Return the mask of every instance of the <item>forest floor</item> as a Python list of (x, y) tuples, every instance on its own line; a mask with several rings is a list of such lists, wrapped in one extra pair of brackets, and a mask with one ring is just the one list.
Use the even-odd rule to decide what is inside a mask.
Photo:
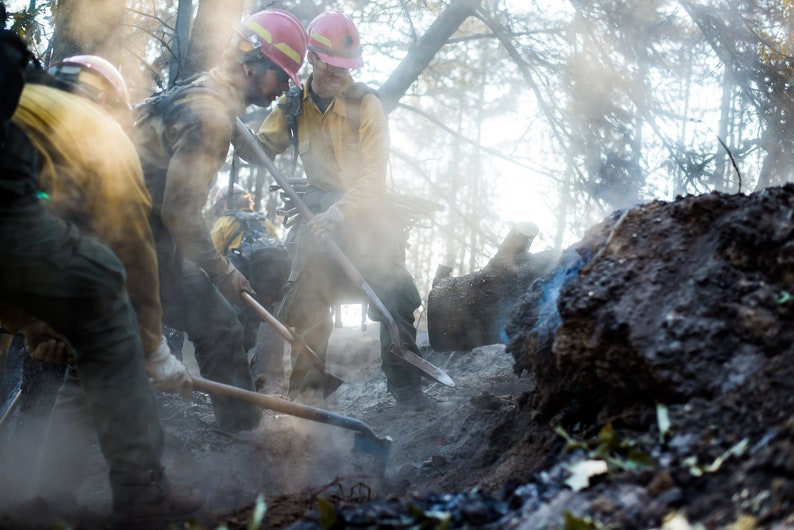
[[(216, 430), (207, 395), (195, 392), (189, 402), (163, 395), (159, 401), (167, 438), (165, 465), (173, 480), (200, 488), (208, 501), (190, 525), (206, 528), (247, 528), (264, 507), (262, 528), (291, 530), (352, 528), (605, 529), (794, 529), (794, 250), (794, 185), (749, 195), (712, 194), (644, 205), (615, 214), (590, 230), (578, 244), (565, 251), (552, 274), (528, 286), (508, 325), (509, 344), (483, 346), (467, 352), (425, 352), (426, 359), (447, 372), (457, 385), (453, 388), (429, 382), (425, 390), (437, 404), (424, 412), (400, 409), (388, 395), (378, 359), (377, 325), (337, 329), (332, 336), (328, 370), (346, 381), (322, 407), (365, 423), (379, 437), (392, 439), (386, 460), (355, 450), (353, 431), (266, 410), (258, 430), (233, 437)], [(104, 527), (110, 502), (104, 465), (95, 447), (93, 453), (89, 476), (78, 492), (84, 508), (67, 521), (79, 528)], [(43, 513), (41, 504), (31, 501), (1, 511), (0, 526), (20, 528), (33, 511)], [(269, 390), (278, 396), (280, 384), (271, 381)]]

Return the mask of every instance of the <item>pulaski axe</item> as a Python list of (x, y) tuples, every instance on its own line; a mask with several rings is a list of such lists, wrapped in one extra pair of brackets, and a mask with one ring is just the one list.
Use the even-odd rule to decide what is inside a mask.
[(316, 353), (304, 342), (302, 338), (295, 333), (269, 312), (248, 293), (242, 292), (241, 297), (262, 319), (273, 327), (284, 339), (288, 341), (294, 351), (303, 356), (322, 374), (322, 381), (324, 398), (326, 398), (334, 392), (344, 381), (340, 378), (328, 372), (324, 363)]
[[(393, 356), (405, 365), (417, 371), (423, 376), (447, 386), (454, 387), (455, 383), (444, 371), (425, 360), (402, 344), (396, 322), (374, 291), (333, 239), (328, 238), (326, 242), (329, 252), (346, 273), (349, 278), (361, 291), (382, 317), (390, 335), (392, 343), (388, 350)], [(266, 167), (278, 184), (292, 201), (306, 221), (310, 220), (314, 215), (302, 200), (292, 187), (288, 179), (284, 177), (247, 127), (237, 118), (235, 122), (235, 126), (255, 155), (260, 163)]]

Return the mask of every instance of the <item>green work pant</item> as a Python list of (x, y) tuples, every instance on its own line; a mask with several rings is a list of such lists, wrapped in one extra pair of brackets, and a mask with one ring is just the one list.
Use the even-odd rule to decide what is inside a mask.
[[(4, 206), (0, 211), (0, 247), (3, 255), (0, 261), (0, 301), (19, 308), (49, 324), (68, 339), (75, 348), (74, 363), (68, 372), (73, 378), (62, 387), (51, 416), (51, 427), (58, 422), (59, 409), (75, 415), (75, 404), (89, 416), (110, 469), (111, 481), (124, 475), (127, 470), (159, 469), (163, 448), (163, 435), (154, 398), (145, 369), (143, 348), (138, 333), (135, 315), (124, 288), (125, 272), (117, 257), (99, 240), (81, 236), (76, 228), (49, 214), (40, 202), (29, 201)], [(44, 444), (62, 446), (73, 442), (57, 439)], [(65, 447), (76, 452), (85, 451), (85, 447)], [(60, 469), (50, 469), (53, 477)], [(56, 429), (47, 429), (54, 437)]]
[[(180, 256), (174, 249), (170, 237), (162, 226), (155, 222), (153, 226), (157, 245), (160, 292), (164, 321), (167, 326), (186, 332), (195, 349), (195, 355), (201, 375), (205, 378), (254, 392), (254, 385), (243, 344), (243, 329), (232, 306), (210, 281), (205, 272), (193, 262)], [(261, 418), (261, 409), (252, 404), (226, 397), (211, 396), (215, 416), (220, 428), (232, 433), (255, 428)]]
[[(295, 329), (305, 342), (325, 361), (328, 343), (333, 327), (330, 307), (352, 297), (363, 297), (344, 270), (328, 252), (324, 244), (319, 244), (308, 232), (304, 223), (296, 225), (295, 253), (292, 272), (286, 293), (279, 308), (279, 317)], [(402, 344), (418, 354), (413, 312), (421, 305), (421, 299), (411, 276), (404, 265), (404, 252), (397, 233), (387, 217), (344, 227), (335, 234), (335, 239), (391, 315), (397, 326)], [(380, 323), (381, 360), (389, 391), (406, 393), (421, 390), (421, 378), (417, 372), (401, 364), (388, 351), (392, 343), (391, 336), (382, 316), (370, 304), (369, 317)], [(289, 390), (292, 397), (307, 390), (316, 391), (322, 388), (320, 375), (305, 358), (293, 356), (293, 364)]]

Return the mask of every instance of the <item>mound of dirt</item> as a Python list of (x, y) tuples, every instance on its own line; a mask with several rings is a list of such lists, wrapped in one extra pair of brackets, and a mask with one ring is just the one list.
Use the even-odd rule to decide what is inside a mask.
[[(365, 423), (380, 441), (392, 439), (388, 456), (359, 451), (353, 431), (266, 410), (258, 430), (233, 437), (216, 430), (207, 395), (196, 393), (188, 403), (165, 395), (159, 399), (167, 435), (166, 465), (174, 479), (200, 487), (209, 500), (193, 524), (207, 528), (247, 528), (257, 508), (265, 507), (263, 529), (388, 528), (490, 528), (526, 530), (560, 528), (794, 528), (794, 328), (790, 325), (794, 316), (794, 185), (747, 195), (712, 194), (654, 203), (617, 213), (591, 229), (579, 243), (566, 250), (552, 272), (527, 286), (508, 326), (509, 343), (460, 352), (424, 352), (427, 359), (453, 377), (455, 388), (432, 383), (425, 388), (437, 406), (420, 412), (398, 408), (388, 394), (378, 360), (378, 327), (337, 329), (332, 336), (328, 369), (346, 381), (321, 407)], [(71, 516), (87, 528), (106, 524), (109, 501), (104, 464), (95, 447), (90, 474), (78, 493), (85, 511)]]

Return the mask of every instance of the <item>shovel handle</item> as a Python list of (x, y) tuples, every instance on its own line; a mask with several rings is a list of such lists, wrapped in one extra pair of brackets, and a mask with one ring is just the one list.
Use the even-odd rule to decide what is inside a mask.
[[(365, 295), (382, 316), (389, 332), (393, 343), (399, 348), (401, 342), (396, 323), (391, 315), (366, 281), (349, 259), (333, 240), (329, 239), (325, 241), (329, 251), (337, 262), (345, 271), (351, 281), (362, 290)], [(314, 213), (307, 207), (305, 203), (293, 188), (288, 179), (278, 170), (273, 162), (249, 130), (238, 117), (235, 121), (235, 125), (238, 130), (259, 161), (266, 167), (286, 195), (293, 203), (301, 215), (308, 221), (314, 217)]]
[(378, 439), (370, 427), (362, 421), (325, 410), (276, 397), (242, 389), (237, 387), (198, 377), (192, 377), (193, 389), (218, 396), (227, 397), (251, 403), (265, 409), (284, 413), (292, 416), (345, 428)]
[(325, 365), (316, 353), (308, 347), (302, 339), (288, 328), (246, 292), (242, 292), (241, 296), (248, 305), (259, 314), (259, 316), (269, 324), (273, 326), (282, 337), (289, 342), (292, 347), (300, 353), (306, 356), (309, 361), (318, 369), (325, 374), (326, 370)]
[(266, 322), (276, 329), (276, 330), (283, 338), (291, 343), (297, 338), (294, 333), (273, 315), (269, 312), (248, 293), (243, 291), (241, 294), (242, 299)]
[(294, 351), (303, 356), (323, 375), (323, 391), (326, 398), (331, 394), (343, 383), (342, 379), (328, 372), (324, 362), (303, 340), (303, 339), (286, 326), (260, 304), (247, 292), (241, 292), (241, 298), (267, 323), (274, 327), (283, 338), (288, 341)]

